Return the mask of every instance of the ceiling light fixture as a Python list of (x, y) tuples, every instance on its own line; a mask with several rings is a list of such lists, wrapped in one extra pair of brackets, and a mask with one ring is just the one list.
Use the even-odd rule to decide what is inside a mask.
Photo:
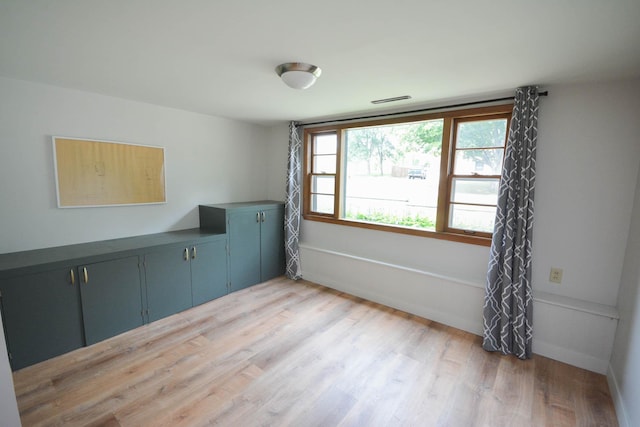
[(295, 89), (306, 89), (312, 86), (321, 73), (321, 69), (314, 65), (303, 63), (294, 62), (290, 63), (284, 63), (277, 66), (275, 71), (288, 86)]
[(393, 102), (403, 100), (411, 99), (411, 96), (407, 95), (403, 95), (405, 96), (391, 97), (393, 98), (380, 99), (371, 101), (371, 103), (375, 104), (379, 104)]

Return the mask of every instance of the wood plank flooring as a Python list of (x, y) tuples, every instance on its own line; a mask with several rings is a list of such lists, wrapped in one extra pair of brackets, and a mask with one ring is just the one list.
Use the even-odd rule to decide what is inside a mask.
[(23, 425), (108, 426), (421, 426), (617, 426), (615, 413), (605, 377), (539, 356), (527, 361), (482, 351), (480, 337), (447, 326), (304, 281), (295, 282), (279, 278), (224, 297), (88, 347), (15, 372), (14, 382)]

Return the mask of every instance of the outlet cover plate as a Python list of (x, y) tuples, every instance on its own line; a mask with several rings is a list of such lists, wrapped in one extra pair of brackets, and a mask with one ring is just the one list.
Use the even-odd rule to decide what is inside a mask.
[(559, 268), (553, 267), (550, 269), (549, 281), (553, 283), (560, 284), (562, 281), (563, 274), (563, 270)]

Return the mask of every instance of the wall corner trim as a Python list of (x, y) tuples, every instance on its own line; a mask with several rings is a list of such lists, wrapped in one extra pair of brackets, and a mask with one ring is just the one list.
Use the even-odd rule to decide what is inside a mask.
[(610, 391), (611, 395), (615, 408), (616, 414), (620, 427), (632, 427), (628, 419), (627, 413), (624, 402), (618, 382), (611, 364), (609, 364), (607, 371), (606, 376)]

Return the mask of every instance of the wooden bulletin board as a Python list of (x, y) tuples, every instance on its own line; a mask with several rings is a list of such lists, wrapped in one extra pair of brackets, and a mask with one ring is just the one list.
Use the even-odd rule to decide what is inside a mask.
[(79, 207), (161, 203), (166, 203), (165, 185), (164, 148), (103, 141), (60, 137), (53, 137), (53, 145), (58, 207)]

